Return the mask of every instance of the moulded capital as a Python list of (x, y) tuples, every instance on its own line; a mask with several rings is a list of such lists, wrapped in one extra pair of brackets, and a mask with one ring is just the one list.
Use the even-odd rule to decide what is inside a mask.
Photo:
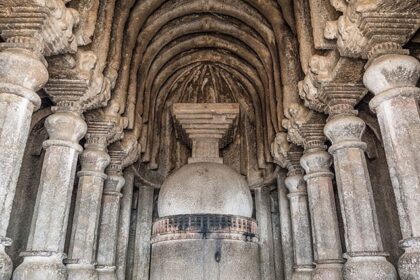
[(328, 172), (330, 171), (330, 167), (332, 163), (332, 158), (330, 154), (328, 152), (324, 151), (319, 151), (315, 152), (305, 153), (302, 157), (300, 162), (306, 173), (307, 174), (309, 174), (317, 172)]
[(103, 173), (105, 169), (109, 164), (111, 160), (110, 157), (107, 152), (103, 150), (93, 149), (88, 147), (84, 151), (81, 156), (81, 157), (80, 161), (82, 166), (82, 171), (88, 171), (99, 172)]
[(376, 95), (395, 88), (410, 87), (415, 87), (420, 76), (420, 62), (415, 58), (407, 55), (387, 54), (374, 59), (366, 70), (364, 76), (363, 81), (365, 85), (370, 91)]
[(287, 177), (285, 180), (285, 182), (286, 186), (291, 194), (298, 193), (306, 194), (306, 182), (305, 182), (302, 174), (295, 174), (297, 175), (292, 175)]
[(112, 192), (119, 193), (124, 185), (125, 181), (124, 177), (119, 175), (109, 174), (107, 179), (105, 182), (104, 191), (107, 192)]
[(360, 118), (356, 116), (352, 115), (338, 115), (331, 118), (326, 124), (324, 128), (324, 133), (330, 140), (334, 145), (341, 142), (350, 141), (355, 141), (360, 142), (366, 126), (364, 121)]
[(49, 75), (46, 67), (39, 59), (36, 55), (29, 51), (24, 49), (7, 49), (0, 52), (0, 86), (4, 92), (15, 93), (22, 96), (25, 91), (21, 89), (15, 89), (16, 85), (32, 92), (26, 97), (33, 102), (40, 103), (39, 97), (37, 96), (35, 92), (42, 88), (48, 80)]
[(56, 112), (48, 117), (45, 122), (45, 126), (51, 140), (69, 141), (73, 143), (78, 143), (81, 139), (87, 132), (87, 127), (86, 123), (79, 114), (71, 112)]

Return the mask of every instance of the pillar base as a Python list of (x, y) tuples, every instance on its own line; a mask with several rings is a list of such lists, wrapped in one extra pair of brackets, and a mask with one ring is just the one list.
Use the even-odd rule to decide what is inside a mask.
[(318, 262), (312, 274), (312, 280), (342, 280), (343, 278), (343, 262), (339, 260), (332, 260), (328, 262)]
[(405, 252), (401, 257), (398, 264), (399, 273), (402, 280), (413, 280), (420, 279), (420, 238), (413, 238), (409, 239), (402, 240), (400, 244), (401, 248), (405, 250)]
[(0, 279), (7, 279), (7, 280), (11, 278), (13, 269), (13, 264), (11, 259), (7, 254), (5, 251), (5, 247), (10, 246), (12, 242), (12, 240), (8, 238), (0, 238)]
[(65, 265), (63, 263), (64, 255), (59, 253), (45, 252), (37, 252), (28, 252), (21, 255), (25, 257), (24, 258), (23, 263), (17, 267), (13, 275), (13, 280), (67, 280), (67, 274)]
[(347, 262), (345, 264), (343, 270), (343, 278), (346, 280), (397, 280), (397, 274), (395, 269), (393, 265), (387, 261), (385, 257), (387, 255), (380, 253), (366, 252), (368, 253), (353, 253), (350, 255), (346, 255)]
[(67, 266), (68, 280), (82, 280), (80, 279), (87, 280), (98, 280), (98, 273), (96, 269), (94, 264), (73, 263), (68, 263)]
[(116, 269), (116, 267), (114, 266), (104, 266), (100, 265), (102, 266), (97, 266), (96, 268), (98, 275), (98, 279), (101, 280), (117, 280)]
[(294, 271), (292, 276), (292, 280), (312, 280), (312, 275), (314, 268), (311, 266), (295, 266)]

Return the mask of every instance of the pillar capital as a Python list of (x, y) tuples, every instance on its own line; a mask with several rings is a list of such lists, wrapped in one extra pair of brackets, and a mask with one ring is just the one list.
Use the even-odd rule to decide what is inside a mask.
[(332, 162), (332, 157), (328, 152), (324, 151), (316, 151), (314, 152), (305, 153), (302, 157), (300, 162), (305, 171), (307, 175), (304, 176), (305, 180), (306, 180), (312, 177), (316, 177), (327, 176), (332, 177), (334, 176), (330, 169)]
[(360, 148), (365, 149), (366, 144), (361, 141), (366, 125), (364, 121), (358, 117), (353, 115), (340, 115), (342, 116), (337, 116), (330, 119), (325, 126), (324, 132), (333, 144), (334, 145), (330, 148), (330, 152), (333, 152), (338, 149), (343, 148), (349, 148), (356, 147)]
[(406, 55), (390, 54), (386, 54), (375, 59), (370, 63), (364, 74), (364, 85), (376, 96), (371, 100), (370, 105), (371, 109), (375, 111), (378, 106), (384, 101), (399, 97), (410, 97), (419, 98), (420, 94), (420, 89), (416, 87), (417, 82), (420, 76), (420, 63), (416, 58)]
[(302, 195), (306, 195), (306, 184), (305, 182), (302, 174), (295, 174), (297, 175), (292, 175), (287, 177), (285, 180), (286, 187), (288, 188), (289, 192), (289, 196)]
[(0, 65), (3, 65), (0, 69), (0, 89), (3, 94), (7, 93), (22, 97), (28, 100), (32, 103), (35, 110), (37, 110), (41, 104), (41, 100), (36, 92), (44, 86), (48, 79), (48, 72), (44, 64), (40, 61), (41, 60), (30, 51), (19, 49), (8, 49), (0, 52)]
[(50, 115), (45, 122), (45, 126), (47, 131), (49, 135), (49, 141), (67, 141), (72, 143), (77, 144), (85, 134), (87, 130), (86, 122), (81, 118), (81, 116), (75, 113), (57, 112), (57, 113)]

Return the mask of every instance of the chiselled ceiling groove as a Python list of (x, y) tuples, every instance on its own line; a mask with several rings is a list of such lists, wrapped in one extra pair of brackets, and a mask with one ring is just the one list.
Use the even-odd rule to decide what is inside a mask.
[[(199, 20), (204, 22), (203, 23), (203, 24), (196, 29), (195, 32), (207, 32), (206, 27), (208, 25), (212, 25), (219, 22), (221, 24), (218, 26), (214, 26), (212, 31), (217, 32), (221, 30), (221, 26), (226, 24), (222, 21), (216, 20), (218, 19), (213, 19), (206, 17), (202, 19)], [(170, 33), (173, 34), (178, 34), (182, 35), (186, 32), (188, 32), (188, 25), (186, 26), (187, 30), (186, 31), (183, 25), (176, 24), (173, 31), (171, 28)], [(154, 39), (159, 43), (156, 45), (161, 46), (165, 44), (165, 42), (163, 41), (159, 41), (159, 39), (158, 39)], [(237, 29), (230, 32), (233, 34), (237, 33)], [(169, 40), (163, 34), (163, 39)], [(160, 33), (156, 35), (159, 38), (161, 38)], [(133, 71), (135, 72), (130, 75), (134, 75), (137, 71)], [(139, 65), (139, 63), (134, 63), (135, 65)], [(231, 25), (227, 27), (232, 27)], [(174, 38), (169, 38), (169, 39), (173, 39)], [(174, 35), (170, 36), (174, 37)], [(192, 47), (195, 45), (191, 45)], [(132, 82), (134, 83), (134, 79)], [(133, 59), (136, 60), (136, 58)], [(131, 94), (131, 92), (128, 93)], [(223, 33), (223, 28), (222, 31)]]
[[(298, 100), (297, 89), (297, 82), (300, 76), (300, 67), (298, 63), (296, 39), (293, 34), (294, 27), (290, 27), (283, 18), (277, 1), (239, 0), (145, 0), (118, 4), (116, 14), (121, 17), (113, 28), (113, 41), (122, 46), (121, 55), (116, 47), (111, 48), (112, 59), (110, 63), (110, 71), (118, 69), (119, 74), (114, 91), (114, 100), (118, 100), (120, 105), (119, 111), (129, 118), (129, 130), (141, 124), (142, 162), (152, 169), (159, 169), (160, 164), (168, 168), (168, 145), (173, 145), (168, 135), (172, 133), (168, 127), (167, 123), (170, 106), (177, 102), (234, 102), (240, 104), (242, 113), (248, 124), (243, 126), (247, 131), (241, 133), (252, 133), (253, 137), (240, 137), (248, 140), (240, 150), (250, 154), (245, 158), (253, 157), (260, 169), (265, 169), (271, 161), (270, 146), (275, 134), (282, 130), (281, 124), (284, 104)], [(120, 30), (125, 30), (123, 37), (117, 34)], [(253, 143), (248, 139), (255, 139)]]

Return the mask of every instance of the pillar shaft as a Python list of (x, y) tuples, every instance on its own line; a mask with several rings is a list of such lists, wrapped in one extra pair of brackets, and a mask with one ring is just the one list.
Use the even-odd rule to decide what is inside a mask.
[[(109, 175), (105, 182), (105, 186), (102, 198), (102, 207), (99, 230), (99, 234), (97, 258), (97, 269), (100, 280), (117, 280), (116, 269), (117, 241), (118, 233), (120, 202), (122, 195), (120, 191), (125, 182), (120, 170), (116, 172), (112, 169), (106, 173)], [(111, 168), (113, 168), (113, 164), (111, 163)]]
[(292, 279), (294, 259), (293, 245), (291, 223), (291, 217), (290, 212), (289, 201), (287, 197), (287, 190), (284, 184), (284, 177), (278, 177), (278, 185), (279, 207), (280, 221), (281, 239), (283, 255), (284, 269), (284, 280), (290, 280)]
[(147, 186), (140, 186), (139, 189), (138, 198), (136, 231), (135, 250), (134, 259), (133, 280), (149, 279), (150, 262), (151, 242), (152, 225), (154, 198), (154, 188)]
[(270, 189), (266, 187), (255, 189), (255, 197), (256, 217), (258, 225), (259, 238), (260, 250), (260, 261), (261, 279), (271, 280), (275, 280), (274, 259), (274, 255), (273, 236), (271, 216), (271, 208)]
[(105, 122), (101, 123), (96, 122), (88, 124), (88, 130), (87, 141), (84, 151), (81, 156), (81, 161), (82, 169), (78, 174), (79, 180), (73, 224), (69, 250), (69, 259), (67, 264), (68, 274), (68, 279), (73, 280), (84, 279), (89, 280), (98, 278), (95, 266), (96, 260), (97, 238), (103, 188), (104, 181), (107, 177), (104, 171), (106, 167), (110, 162), (110, 158), (106, 151), (107, 143), (107, 134), (108, 128), (112, 125)]
[(293, 279), (296, 280), (306, 279), (310, 280), (313, 269), (313, 256), (311, 238), (310, 220), (309, 213), (306, 186), (301, 172), (289, 172), (288, 176), (286, 179), (286, 185), (289, 190), (288, 196), (290, 203), (290, 207), (292, 230), (294, 249), (294, 268)]
[(130, 230), (130, 225), (132, 208), (134, 176), (133, 172), (126, 171), (124, 176), (125, 180), (125, 184), (123, 190), (123, 196), (121, 204), (120, 216), (119, 221), (118, 237), (117, 252), (117, 280), (124, 280), (127, 278), (125, 276), (127, 264), (128, 245)]
[(4, 252), (5, 246), (11, 245), (11, 240), (6, 235), (18, 178), (30, 127), (32, 113), (40, 106), (41, 101), (36, 91), (45, 84), (48, 78), (48, 73), (46, 67), (35, 53), (24, 49), (15, 48), (11, 49), (6, 49), (0, 52), (0, 214), (0, 279), (10, 279), (12, 271), (12, 266), (10, 258)]
[(32, 279), (66, 279), (66, 271), (62, 262), (64, 245), (68, 221), (68, 217), (78, 155), (83, 149), (78, 143), (86, 132), (86, 124), (79, 113), (59, 110), (46, 119), (45, 126), (49, 135), (49, 140), (45, 141), (43, 146), (46, 149), (38, 192), (27, 249), (23, 263), (17, 268), (14, 274), (13, 280)]
[(342, 279), (342, 252), (338, 221), (335, 202), (332, 178), (333, 176), (329, 169), (331, 162), (331, 156), (326, 152), (322, 150), (306, 152), (301, 159), (301, 163), (306, 172), (305, 180), (307, 184), (308, 197), (311, 216), (314, 252), (314, 257), (316, 265), (313, 275), (313, 280), (338, 280)]
[(279, 207), (278, 200), (278, 195), (277, 191), (272, 192), (270, 193), (271, 199), (271, 217), (272, 225), (273, 239), (274, 261), (274, 267), (275, 271), (276, 279), (284, 277), (284, 267), (283, 254), (281, 238), (280, 221)]
[(347, 251), (346, 257), (347, 261), (344, 267), (344, 280), (368, 279), (395, 280), (396, 276), (395, 270), (391, 264), (386, 261), (384, 253), (378, 225), (375, 206), (364, 151), (366, 144), (361, 139), (365, 126), (365, 122), (350, 112), (331, 116), (324, 129), (324, 132), (333, 144), (329, 150), (333, 155), (342, 212), (345, 230), (345, 239)]
[(370, 62), (364, 76), (364, 83), (375, 95), (370, 104), (372, 109), (377, 113), (388, 164), (397, 203), (403, 239), (400, 246), (406, 251), (399, 261), (399, 270), (402, 280), (420, 279), (420, 163), (420, 154), (418, 150), (420, 143), (420, 118), (418, 104), (418, 99), (420, 95), (420, 89), (416, 87), (420, 72), (420, 64), (417, 59), (406, 55), (396, 55), (390, 54), (381, 56)]

